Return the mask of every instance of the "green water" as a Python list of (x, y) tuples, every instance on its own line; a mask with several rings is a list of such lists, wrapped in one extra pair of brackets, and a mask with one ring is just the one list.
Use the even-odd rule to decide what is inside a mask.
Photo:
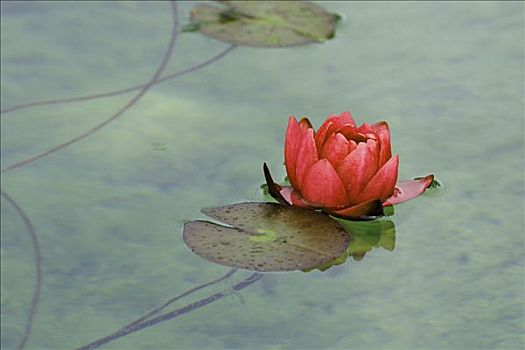
[[(39, 235), (42, 255), (42, 294), (26, 349), (68, 349), (84, 345), (117, 329), (179, 293), (224, 274), (229, 269), (206, 261), (188, 251), (182, 240), (182, 223), (204, 217), (199, 208), (245, 201), (261, 201), (262, 163), (268, 162), (276, 179), (283, 179), (283, 141), (288, 115), (308, 115), (317, 128), (328, 114), (350, 110), (358, 123), (387, 120), (391, 127), (394, 152), (400, 154), (400, 179), (435, 173), (445, 188), (395, 207), (396, 241), (394, 250), (375, 249), (358, 262), (353, 260), (324, 272), (267, 273), (260, 281), (209, 306), (107, 344), (113, 349), (524, 349), (524, 287), (524, 3), (514, 2), (322, 2), (322, 6), (343, 16), (335, 38), (327, 43), (286, 49), (236, 48), (218, 62), (174, 80), (157, 85), (119, 119), (93, 135), (47, 157), (2, 174), (2, 188), (23, 208)], [(1, 108), (35, 100), (77, 96), (113, 90), (147, 82), (160, 63), (169, 41), (171, 19), (167, 2), (2, 2), (1, 32)], [(25, 109), (1, 115), (2, 169), (77, 136), (112, 115), (136, 93), (106, 99)], [(10, 204), (2, 199), (1, 292), (1, 348), (15, 349), (23, 336), (34, 286), (34, 263), (31, 239), (23, 222)], [(165, 74), (173, 73), (221, 52), (229, 45), (192, 33), (180, 34)], [(178, 301), (176, 308), (219, 291), (225, 291), (250, 273), (242, 270), (232, 279)], [(178, 3), (181, 24), (187, 23), (192, 2)]]

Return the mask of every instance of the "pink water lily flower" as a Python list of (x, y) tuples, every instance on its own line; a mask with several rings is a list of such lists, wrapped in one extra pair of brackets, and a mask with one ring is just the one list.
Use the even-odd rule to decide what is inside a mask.
[(268, 167), (264, 165), (265, 175), (270, 194), (280, 202), (291, 205), (322, 210), (333, 215), (345, 218), (364, 218), (383, 214), (382, 208), (409, 200), (422, 194), (433, 181), (433, 174), (417, 180), (408, 180), (397, 182), (399, 160), (399, 156), (391, 154), (390, 131), (387, 123), (383, 121), (369, 125), (365, 123), (358, 128), (349, 112), (344, 112), (339, 115), (330, 115), (316, 132), (307, 118), (297, 121), (294, 116), (290, 116), (286, 133), (284, 156), (287, 174), (291, 186), (281, 186), (273, 182)]

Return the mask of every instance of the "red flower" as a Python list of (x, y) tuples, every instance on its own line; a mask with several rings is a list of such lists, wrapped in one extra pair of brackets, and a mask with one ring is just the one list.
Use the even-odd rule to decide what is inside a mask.
[(397, 184), (399, 156), (391, 154), (390, 135), (388, 124), (384, 121), (370, 125), (365, 123), (358, 128), (348, 111), (341, 114), (329, 116), (316, 133), (306, 117), (298, 122), (292, 115), (289, 119), (285, 143), (285, 161), (287, 173), (291, 186), (281, 186), (274, 183), (266, 165), (264, 165), (265, 175), (270, 194), (281, 202), (291, 205), (320, 209), (336, 216), (354, 218), (382, 215), (382, 208), (408, 200), (421, 194), (433, 182), (433, 174), (418, 180), (401, 181)]

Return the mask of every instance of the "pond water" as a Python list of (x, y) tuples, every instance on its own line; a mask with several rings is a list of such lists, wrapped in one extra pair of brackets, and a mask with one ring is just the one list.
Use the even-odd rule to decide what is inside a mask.
[[(17, 349), (25, 334), (35, 286), (35, 253), (27, 226), (7, 198), (16, 201), (38, 233), (41, 257), (41, 293), (25, 349), (72, 349), (109, 334), (180, 293), (224, 275), (229, 269), (195, 256), (182, 241), (182, 224), (204, 216), (199, 209), (245, 201), (264, 201), (259, 186), (263, 183), (262, 162), (267, 162), (278, 180), (284, 179), (283, 142), (288, 115), (308, 115), (317, 128), (327, 115), (350, 110), (358, 123), (387, 120), (391, 126), (393, 151), (400, 155), (400, 179), (433, 174), (444, 184), (441, 189), (397, 206), (392, 219), (396, 225), (395, 250), (374, 249), (359, 261), (351, 259), (326, 271), (270, 273), (242, 291), (234, 292), (231, 287), (251, 274), (241, 270), (227, 280), (187, 296), (173, 304), (175, 309), (222, 291), (227, 297), (186, 314), (106, 344), (107, 349), (514, 349), (524, 348), (524, 3), (515, 2), (322, 2), (322, 7), (343, 17), (334, 39), (322, 44), (273, 49), (236, 47), (215, 62), (180, 77), (155, 85), (119, 118), (84, 139), (47, 156), (4, 172), (2, 178), (1, 312), (1, 348)], [(82, 96), (148, 83), (160, 63), (169, 43), (172, 20), (167, 2), (4, 2), (1, 21), (2, 109), (30, 101)], [(2, 170), (86, 132), (124, 107), (140, 90), (126, 94), (82, 102), (37, 106), (1, 114)], [(231, 45), (194, 33), (180, 33), (163, 77), (220, 54)], [(177, 4), (180, 24), (188, 24), (192, 1)]]

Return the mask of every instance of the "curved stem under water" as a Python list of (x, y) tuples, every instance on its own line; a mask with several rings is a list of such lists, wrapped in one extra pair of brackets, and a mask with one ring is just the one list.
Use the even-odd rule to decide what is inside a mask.
[(158, 81), (159, 78), (166, 66), (172, 54), (178, 35), (178, 15), (175, 1), (170, 1), (172, 10), (173, 22), (170, 41), (161, 63), (150, 80), (144, 85), (142, 87), (137, 95), (133, 97), (130, 101), (114, 114), (104, 121), (91, 129), (76, 137), (68, 141), (27, 159), (15, 163), (1, 170), (2, 173), (7, 172), (14, 169), (37, 160), (75, 143), (89, 136), (102, 128), (122, 115), (131, 107), (140, 100), (153, 84)]
[(24, 211), (19, 205), (7, 192), (0, 190), (1, 195), (16, 211), (23, 221), (31, 237), (32, 241), (35, 267), (35, 285), (31, 305), (27, 317), (26, 325), (24, 334), (17, 348), (19, 350), (24, 348), (30, 336), (34, 319), (38, 306), (40, 298), (42, 286), (42, 259), (38, 235), (31, 221)]
[[(97, 94), (60, 99), (43, 100), (30, 102), (13, 106), (0, 110), (0, 114), (4, 115), (14, 111), (33, 107), (56, 104), (62, 104), (83, 101), (115, 96), (138, 90), (144, 87), (147, 84), (140, 84), (128, 88)], [(204, 61), (166, 76), (158, 79), (154, 84), (157, 84), (171, 80), (200, 69), (217, 61), (222, 58), (236, 47), (236, 45), (232, 44), (219, 53)]]
[[(142, 322), (135, 324), (132, 326), (123, 328), (107, 336), (98, 339), (84, 346), (77, 348), (77, 350), (82, 350), (95, 349), (105, 344), (122, 337), (135, 332), (182, 315), (212, 303), (213, 302), (222, 299), (229, 294), (225, 292), (218, 292), (208, 297), (187, 305), (183, 307)], [(233, 291), (239, 291), (256, 282), (263, 277), (263, 274), (255, 272), (248, 277), (240, 282), (239, 282), (232, 287)]]
[(134, 321), (123, 327), (118, 331), (120, 331), (133, 326), (153, 316), (174, 302), (190, 294), (207, 287), (220, 282), (232, 276), (238, 269), (232, 268), (225, 274), (219, 278), (213, 280), (193, 288), (170, 299), (162, 305), (148, 312), (139, 318)]

